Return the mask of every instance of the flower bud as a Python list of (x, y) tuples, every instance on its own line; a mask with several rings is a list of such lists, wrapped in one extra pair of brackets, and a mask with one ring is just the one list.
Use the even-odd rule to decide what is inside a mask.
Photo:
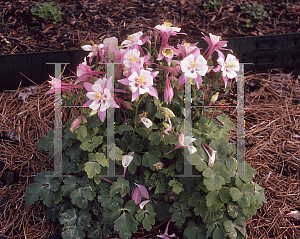
[(71, 133), (72, 132), (79, 127), (80, 124), (84, 118), (84, 115), (81, 115), (75, 119), (72, 123), (70, 129)]
[(210, 100), (213, 105), (216, 101), (217, 101), (219, 93), (220, 92), (215, 93), (211, 98), (211, 100)]

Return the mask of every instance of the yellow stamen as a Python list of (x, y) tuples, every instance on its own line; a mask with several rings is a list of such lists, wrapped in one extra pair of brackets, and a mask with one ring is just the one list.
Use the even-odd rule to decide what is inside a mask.
[(164, 22), (163, 25), (163, 26), (167, 27), (167, 28), (172, 26), (172, 23), (168, 22)]
[(191, 64), (191, 68), (196, 68), (198, 65), (198, 63), (194, 61), (192, 61)]
[(145, 110), (143, 113), (139, 115), (141, 119), (142, 118), (145, 118), (147, 116), (147, 112)]
[(173, 53), (173, 50), (170, 48), (165, 48), (162, 53), (164, 53), (162, 54), (166, 57), (172, 57)]
[(129, 60), (132, 64), (134, 62), (138, 63), (138, 59), (134, 56), (133, 55), (129, 57)]
[(231, 71), (234, 67), (234, 66), (233, 62), (230, 62), (228, 63), (226, 68), (229, 68)]
[(133, 35), (129, 35), (127, 38), (127, 40), (132, 41), (130, 42), (134, 42), (134, 36)]
[(144, 85), (145, 83), (144, 77), (137, 77), (137, 80), (136, 80), (139, 85)]
[(221, 36), (218, 36), (219, 40), (221, 41), (222, 40)]
[(188, 43), (184, 43), (184, 46), (190, 46), (190, 44)]
[(98, 99), (102, 99), (103, 97), (101, 93), (97, 93), (97, 97)]

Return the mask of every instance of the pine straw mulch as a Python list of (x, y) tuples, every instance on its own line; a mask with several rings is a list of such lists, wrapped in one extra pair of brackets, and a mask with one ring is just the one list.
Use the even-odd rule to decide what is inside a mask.
[[(254, 181), (264, 188), (266, 197), (268, 202), (253, 216), (247, 220), (247, 231), (251, 239), (283, 238), (295, 239), (300, 238), (300, 221), (282, 217), (288, 212), (300, 209), (300, 183), (299, 179), (300, 163), (299, 153), (300, 127), (300, 110), (299, 99), (300, 91), (299, 82), (290, 74), (286, 74), (276, 71), (268, 74), (264, 73), (257, 74), (247, 73), (245, 77), (245, 93), (246, 149), (245, 153), (246, 159), (256, 171)], [(46, 96), (45, 92), (49, 89), (46, 83), (41, 86), (0, 93), (0, 136), (8, 136), (12, 140), (0, 139), (0, 160), (5, 163), (5, 168), (18, 171), (20, 175), (19, 180), (11, 186), (0, 187), (0, 197), (9, 196), (5, 209), (0, 212), (0, 235), (10, 238), (44, 238), (59, 232), (59, 226), (46, 220), (44, 213), (45, 208), (40, 201), (29, 207), (24, 207), (24, 194), (27, 187), (33, 180), (35, 174), (43, 170), (53, 170), (53, 164), (49, 162), (46, 154), (38, 151), (34, 145), (40, 137), (53, 127), (54, 112), (53, 107), (53, 96)], [(63, 110), (63, 123), (72, 118), (72, 111)], [(232, 111), (231, 117), (235, 122), (235, 116)]]

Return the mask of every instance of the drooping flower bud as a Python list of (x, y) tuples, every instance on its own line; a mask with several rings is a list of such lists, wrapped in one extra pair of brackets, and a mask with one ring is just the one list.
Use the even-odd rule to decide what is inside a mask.
[(85, 117), (83, 117), (85, 116), (81, 114), (81, 115), (74, 120), (71, 125), (70, 130), (72, 132), (79, 127), (80, 124)]
[(171, 101), (174, 95), (174, 93), (170, 83), (170, 79), (169, 81), (168, 77), (167, 75), (165, 90), (164, 88), (164, 98), (165, 102), (171, 103)]
[(211, 98), (211, 100), (210, 100), (213, 105), (216, 101), (217, 101), (219, 93), (220, 92), (216, 92)]
[[(204, 143), (201, 142), (202, 146), (206, 152), (209, 158), (208, 165), (209, 168), (212, 168), (214, 166), (216, 154), (218, 152), (214, 150)], [(211, 156), (205, 147), (202, 145), (205, 145), (211, 152)]]
[(133, 159), (133, 156), (130, 156), (134, 153), (130, 153), (129, 155), (123, 155), (122, 158), (122, 164), (124, 169), (123, 176), (124, 178), (126, 171), (126, 170), (129, 165)]

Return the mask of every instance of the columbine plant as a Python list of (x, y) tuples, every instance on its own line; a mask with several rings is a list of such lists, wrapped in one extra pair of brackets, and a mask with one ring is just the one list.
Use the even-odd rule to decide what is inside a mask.
[[(61, 178), (55, 177), (51, 171), (45, 171), (36, 175), (34, 182), (27, 188), (25, 200), (27, 205), (35, 203), (39, 198), (47, 207), (46, 218), (62, 223), (62, 237), (66, 239), (112, 237), (112, 231), (117, 231), (122, 239), (129, 239), (135, 231), (150, 231), (163, 220), (167, 225), (164, 234), (157, 234), (161, 238), (181, 238), (178, 232), (168, 233), (170, 222), (177, 227), (184, 227), (184, 234), (188, 239), (211, 238), (246, 238), (245, 220), (256, 212), (265, 201), (263, 189), (252, 181), (255, 172), (246, 162), (238, 163), (236, 159), (236, 146), (228, 142), (229, 130), (236, 127), (224, 113), (214, 117), (212, 111), (205, 108), (208, 102), (216, 103), (219, 95), (230, 87), (230, 80), (235, 78), (239, 69), (239, 62), (230, 50), (225, 48), (227, 42), (214, 35), (204, 36), (204, 40), (208, 43), (208, 48), (203, 52), (195, 45), (185, 41), (175, 46), (169, 45), (169, 38), (180, 33), (181, 28), (173, 27), (170, 22), (154, 27), (155, 35), (161, 34), (161, 48), (156, 50), (157, 36), (151, 45), (150, 36), (144, 36), (141, 31), (131, 35), (118, 47), (113, 48), (114, 55), (107, 56), (108, 45), (98, 44), (86, 45), (81, 47), (90, 54), (77, 68), (77, 79), (74, 85), (62, 82), (52, 77), (50, 83), (52, 87), (47, 93), (55, 93), (55, 89), (62, 87), (63, 104), (69, 104), (70, 100), (76, 101), (78, 97), (86, 97), (78, 117), (63, 126), (62, 153), (62, 173), (69, 176)], [(50, 151), (49, 157), (53, 158), (53, 131), (49, 131), (47, 136), (42, 136), (37, 144), (39, 150)], [(114, 76), (110, 77), (106, 72), (107, 66), (103, 63), (109, 58), (116, 63)], [(192, 98), (192, 110), (183, 109), (187, 98)], [(187, 83), (191, 84), (191, 95), (186, 95), (185, 88)], [(192, 165), (192, 171), (186, 175), (186, 161)], [(114, 135), (113, 145), (107, 145), (107, 137)], [(114, 121), (114, 129), (106, 127), (111, 124), (112, 114)], [(217, 62), (212, 61), (214, 54), (218, 55)], [(185, 125), (190, 125), (191, 131), (187, 132)], [(186, 118), (192, 118), (189, 123)]]

